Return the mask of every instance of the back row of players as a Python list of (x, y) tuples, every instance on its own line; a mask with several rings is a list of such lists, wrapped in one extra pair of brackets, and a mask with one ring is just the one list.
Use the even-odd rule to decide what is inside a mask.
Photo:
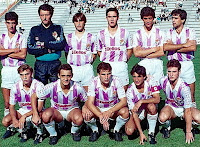
[[(80, 137), (79, 129), (84, 119), (86, 123), (93, 131), (90, 137), (89, 141), (96, 141), (98, 137), (98, 130), (95, 117), (99, 119), (105, 130), (109, 130), (109, 118), (117, 117), (114, 132), (115, 140), (119, 141), (123, 140), (119, 132), (120, 128), (126, 123), (125, 131), (130, 136), (137, 127), (140, 134), (141, 145), (146, 138), (141, 129), (139, 121), (143, 119), (146, 112), (149, 125), (149, 136), (151, 145), (156, 143), (154, 132), (158, 115), (155, 104), (159, 103), (158, 85), (163, 88), (167, 96), (167, 105), (162, 110), (160, 114), (159, 121), (167, 125), (163, 132), (165, 138), (169, 138), (170, 123), (169, 119), (183, 116), (184, 111), (186, 122), (186, 142), (190, 143), (194, 139), (191, 130), (191, 120), (195, 120), (198, 124), (199, 111), (197, 111), (194, 97), (195, 85), (195, 81), (194, 68), (192, 60), (196, 49), (196, 40), (194, 30), (184, 27), (185, 22), (188, 14), (183, 10), (177, 9), (172, 12), (173, 29), (169, 30), (166, 35), (159, 29), (152, 25), (155, 17), (155, 13), (153, 9), (149, 7), (144, 7), (141, 11), (141, 18), (145, 24), (131, 38), (127, 30), (118, 26), (117, 22), (119, 18), (119, 14), (117, 8), (110, 8), (106, 10), (106, 16), (108, 24), (108, 28), (100, 31), (96, 37), (90, 33), (85, 31), (86, 18), (84, 14), (80, 13), (75, 14), (72, 20), (76, 28), (75, 32), (67, 35), (65, 39), (62, 27), (52, 23), (51, 18), (53, 14), (53, 7), (47, 4), (39, 6), (38, 13), (41, 19), (41, 24), (32, 28), (29, 35), (27, 43), (25, 38), (15, 30), (18, 23), (18, 17), (16, 13), (10, 12), (5, 15), (5, 21), (8, 31), (0, 36), (0, 54), (3, 67), (2, 72), (2, 82), (1, 86), (5, 103), (5, 110), (3, 122), (4, 126), (8, 127), (6, 132), (3, 138), (13, 135), (12, 127), (19, 127), (22, 135), (21, 141), (26, 141), (26, 135), (23, 131), (25, 118), (33, 114), (33, 121), (36, 125), (38, 131), (34, 142), (38, 143), (42, 141), (41, 130), (37, 126), (41, 118), (45, 127), (50, 134), (50, 144), (56, 144), (58, 139), (54, 124), (61, 121), (65, 118), (72, 123), (71, 132), (74, 140), (79, 141)], [(127, 64), (128, 59), (132, 56), (132, 52), (137, 57), (142, 58), (138, 65), (134, 66), (131, 72), (134, 83), (127, 90), (129, 82)], [(29, 53), (35, 55), (36, 59), (34, 70), (35, 78), (43, 83), (31, 79), (33, 70), (25, 63), (26, 52), (27, 48)], [(169, 51), (167, 56), (170, 61), (168, 66), (168, 78), (163, 79), (163, 64), (159, 57), (164, 56), (164, 51)], [(42, 110), (42, 101), (38, 101), (38, 106), (36, 102), (37, 97), (42, 100), (48, 97), (52, 98), (52, 108)], [(93, 79), (94, 74), (92, 64), (96, 57), (97, 52), (102, 62), (97, 69), (98, 77)], [(64, 48), (66, 52), (68, 64), (62, 66), (57, 70), (61, 63), (59, 59)], [(84, 100), (88, 99), (81, 112), (76, 102), (79, 99)], [(16, 113), (14, 106), (17, 101), (20, 102), (21, 109)], [(126, 96), (132, 114), (129, 120), (128, 109), (125, 107), (127, 103)], [(43, 89), (43, 84), (47, 84), (49, 79), (50, 82), (57, 81), (46, 85)], [(19, 74), (22, 80), (16, 84), (19, 78)], [(11, 91), (10, 90), (13, 84), (15, 84)], [(87, 93), (88, 98), (86, 98), (85, 90)], [(127, 97), (125, 94), (126, 89), (127, 91)], [(33, 101), (31, 105), (30, 100)]]

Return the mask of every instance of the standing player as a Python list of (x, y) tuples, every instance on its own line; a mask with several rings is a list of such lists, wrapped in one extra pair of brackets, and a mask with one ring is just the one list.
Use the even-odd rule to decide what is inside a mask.
[(38, 12), (39, 15), (41, 20), (41, 24), (37, 26), (32, 27), (28, 38), (28, 53), (36, 56), (36, 60), (34, 68), (35, 73), (34, 75), (35, 79), (36, 79), (42, 82), (43, 84), (47, 84), (49, 79), (51, 83), (52, 82), (57, 80), (57, 70), (61, 63), (59, 59), (61, 56), (61, 52), (64, 48), (66, 45), (66, 40), (65, 40), (62, 26), (58, 25), (52, 23), (51, 19), (53, 15), (54, 9), (53, 7), (47, 4), (44, 4), (39, 7)]
[[(59, 79), (55, 82), (46, 85), (43, 90), (42, 90), (34, 95), (33, 94), (32, 100), (33, 114), (33, 118), (32, 120), (37, 126), (40, 121), (40, 118), (38, 114), (36, 104), (37, 106), (37, 97), (41, 100), (43, 100), (49, 97), (51, 98), (51, 107), (46, 109), (42, 113), (42, 121), (46, 129), (49, 132), (50, 136), (50, 140), (48, 144), (53, 145), (57, 143), (58, 139), (57, 133), (55, 129), (55, 122), (59, 123), (60, 122), (61, 122), (65, 119), (70, 122), (72, 122), (72, 126), (71, 131), (73, 138), (74, 141), (80, 141), (81, 139), (80, 133), (79, 130), (83, 122), (82, 112), (79, 108), (78, 103), (80, 101), (85, 101), (87, 97), (86, 98), (86, 93), (83, 87), (82, 87), (77, 83), (71, 80), (73, 75), (71, 66), (68, 64), (64, 64), (59, 67), (58, 71), (58, 75)], [(41, 112), (41, 108), (37, 108), (40, 110)], [(40, 104), (42, 102), (40, 101), (39, 101)]]
[(193, 105), (195, 107), (196, 107), (195, 98), (195, 81), (196, 81), (195, 77), (194, 66), (192, 60), (193, 58), (194, 60), (194, 51), (196, 51), (196, 38), (195, 31), (192, 29), (184, 26), (185, 23), (187, 18), (187, 14), (185, 10), (177, 9), (176, 9), (172, 11), (172, 17), (173, 29), (170, 29), (167, 33), (166, 43), (164, 45), (164, 51), (168, 51), (168, 52), (167, 56), (168, 60), (176, 59), (177, 60), (181, 63), (182, 68), (181, 69), (181, 73), (180, 77), (190, 86)]
[(156, 83), (150, 79), (147, 80), (146, 71), (144, 67), (139, 65), (135, 65), (130, 72), (133, 78), (133, 82), (129, 87), (127, 91), (127, 100), (129, 108), (131, 112), (130, 120), (126, 123), (125, 128), (126, 132), (128, 135), (132, 135), (134, 131), (138, 130), (140, 135), (140, 144), (144, 144), (144, 141), (147, 140), (147, 139), (142, 130), (140, 123), (140, 121), (144, 119), (147, 113), (147, 118), (149, 126), (149, 134), (148, 132), (149, 140), (150, 144), (156, 144), (157, 142), (154, 134), (158, 115), (156, 106), (160, 101), (159, 91)]
[(137, 30), (133, 38), (133, 55), (134, 53), (135, 57), (139, 57), (141, 60), (138, 64), (146, 68), (146, 72), (147, 76), (152, 76), (157, 84), (163, 75), (163, 63), (161, 59), (159, 58), (162, 56), (164, 56), (163, 48), (164, 34), (161, 30), (157, 28), (153, 25), (154, 21), (155, 15), (154, 9), (153, 9), (149, 7), (145, 7), (141, 10), (140, 14), (142, 21), (143, 19), (144, 25), (141, 29)]
[(123, 141), (122, 136), (119, 132), (122, 126), (128, 121), (129, 115), (128, 110), (126, 106), (127, 105), (127, 101), (124, 88), (120, 81), (118, 77), (114, 76), (111, 75), (112, 71), (112, 66), (108, 63), (102, 62), (98, 65), (97, 70), (98, 76), (94, 78), (88, 88), (88, 99), (86, 103), (87, 108), (93, 113), (93, 116), (90, 116), (90, 121), (86, 122), (91, 128), (93, 132), (90, 137), (88, 141), (97, 141), (98, 129), (96, 125), (96, 117), (99, 118), (100, 122), (103, 126), (105, 130), (109, 130), (109, 119), (116, 119), (116, 124), (113, 131), (114, 133), (114, 137), (116, 141)]
[(164, 139), (165, 138), (169, 138), (170, 134), (170, 125), (171, 119), (173, 119), (177, 117), (184, 118), (186, 122), (186, 143), (190, 143), (194, 141), (194, 137), (192, 132), (192, 121), (196, 124), (200, 124), (200, 111), (195, 108), (192, 108), (192, 104), (190, 88), (182, 79), (180, 76), (181, 65), (178, 60), (173, 59), (173, 60), (168, 61), (167, 66), (167, 76), (162, 78), (160, 81), (161, 87), (165, 93), (167, 98), (165, 103), (166, 103), (164, 107), (162, 109), (159, 115), (159, 119), (160, 123), (164, 125), (163, 132), (162, 131)]
[(76, 13), (73, 17), (72, 23), (73, 22), (76, 29), (75, 32), (68, 34), (66, 40), (67, 40), (67, 44), (68, 50), (66, 51), (68, 55), (67, 58), (67, 63), (70, 64), (73, 70), (73, 76), (72, 80), (74, 81), (81, 82), (82, 86), (86, 89), (87, 92), (88, 86), (90, 81), (94, 75), (93, 68), (92, 64), (96, 57), (97, 51), (96, 52), (95, 38), (92, 34), (85, 31), (85, 27), (86, 19), (85, 15), (82, 13)]
[(2, 82), (1, 84), (5, 107), (4, 116), (6, 116), (9, 112), (9, 104), (10, 90), (13, 84), (15, 84), (20, 78), (18, 73), (17, 72), (17, 68), (21, 65), (25, 63), (25, 61), (27, 50), (26, 45), (27, 47), (26, 39), (23, 35), (17, 32), (16, 27), (18, 24), (18, 15), (14, 12), (9, 12), (5, 14), (5, 23), (7, 28), (7, 32), (0, 35), (0, 50), (1, 62), (3, 67), (1, 71)]
[(98, 33), (97, 40), (98, 53), (100, 57), (100, 61), (102, 61), (108, 63), (112, 66), (112, 75), (118, 76), (122, 81), (122, 83), (125, 89), (125, 91), (128, 87), (129, 82), (127, 61), (131, 57), (132, 53), (131, 39), (129, 33), (126, 29), (119, 27), (117, 22), (119, 18), (119, 13), (117, 9), (115, 8), (110, 8), (106, 10), (106, 16), (108, 24), (108, 28), (102, 30)]
[[(18, 69), (18, 73), (20, 76), (21, 80), (14, 84), (11, 90), (10, 99), (10, 113), (3, 118), (2, 123), (5, 127), (8, 127), (6, 132), (3, 137), (5, 139), (15, 134), (12, 130), (13, 127), (18, 128), (19, 128), (19, 132), (21, 133), (21, 140), (19, 141), (23, 142), (27, 141), (28, 137), (27, 135), (26, 124), (31, 121), (32, 110), (31, 103), (31, 97), (33, 93), (37, 92), (42, 89), (44, 85), (40, 82), (32, 78), (33, 73), (33, 69), (28, 65), (26, 64), (22, 64)], [(38, 143), (42, 142), (42, 133), (40, 128), (36, 126), (37, 130), (37, 134), (34, 141), (34, 144), (38, 144)], [(20, 108), (16, 112), (15, 107), (15, 106), (18, 101), (18, 103)]]

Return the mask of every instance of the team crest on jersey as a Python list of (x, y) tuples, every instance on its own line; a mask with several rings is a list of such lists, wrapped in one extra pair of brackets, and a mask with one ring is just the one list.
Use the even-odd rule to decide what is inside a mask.
[(176, 100), (175, 101), (180, 105), (183, 105), (184, 101), (183, 102), (182, 98), (178, 97), (174, 99)]
[(160, 39), (158, 37), (155, 41), (157, 47), (160, 43)]
[(125, 40), (123, 39), (120, 40), (120, 45), (123, 46), (125, 45)]
[(117, 95), (117, 91), (115, 89), (113, 92), (113, 96), (116, 97)]
[(54, 99), (57, 99), (57, 96), (54, 96)]
[(60, 39), (60, 37), (59, 37), (57, 32), (55, 30), (52, 34), (52, 35), (56, 40), (57, 41), (61, 40)]
[(88, 43), (86, 46), (86, 50), (90, 50), (91, 46), (92, 45)]

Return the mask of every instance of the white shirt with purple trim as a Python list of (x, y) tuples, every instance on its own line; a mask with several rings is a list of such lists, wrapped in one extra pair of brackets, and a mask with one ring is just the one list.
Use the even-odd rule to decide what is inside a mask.
[[(183, 28), (180, 34), (177, 33), (175, 29), (169, 29), (171, 30), (167, 31), (167, 33), (166, 37), (167, 35), (166, 41), (169, 40), (170, 40), (174, 43), (172, 44), (182, 44), (186, 43), (188, 39), (191, 40), (195, 40), (196, 42), (196, 35), (195, 30), (187, 27), (183, 27)], [(169, 60), (175, 59), (179, 61), (189, 61), (193, 59), (194, 59), (194, 51), (189, 52), (179, 53), (175, 51), (168, 51), (167, 58)]]
[(68, 34), (66, 38), (68, 46), (68, 50), (65, 51), (68, 52), (67, 63), (71, 65), (80, 66), (87, 64), (89, 64), (93, 61), (92, 54), (97, 54), (96, 45), (96, 38), (93, 34), (85, 32), (81, 38), (78, 38), (75, 34), (75, 32), (73, 33)]
[(166, 76), (160, 79), (160, 85), (163, 90), (165, 93), (167, 98), (166, 99), (166, 104), (168, 104), (174, 107), (179, 108), (188, 108), (192, 107), (192, 103), (191, 96), (190, 88), (187, 83), (185, 83), (179, 76), (179, 78), (174, 89), (172, 89), (172, 88), (169, 81), (167, 76)]
[[(8, 35), (8, 32), (5, 33), (1, 34), (0, 37), (0, 45), (1, 45), (6, 49), (13, 49), (19, 47), (20, 49), (25, 48), (27, 48), (27, 39), (21, 34), (17, 32), (15, 34), (11, 39)], [(18, 59), (5, 56), (1, 56), (1, 62), (3, 66), (16, 67), (17, 67), (25, 63), (25, 60), (23, 59)]]
[(93, 79), (88, 87), (88, 91), (87, 96), (90, 96), (95, 97), (94, 105), (101, 108), (106, 108), (114, 106), (115, 104), (119, 102), (121, 98), (126, 98), (125, 91), (121, 82), (119, 78), (115, 76), (112, 76), (110, 81), (110, 85), (106, 90), (102, 87), (101, 82), (99, 76), (98, 76), (94, 78)]
[(115, 34), (113, 35), (110, 34), (107, 28), (100, 31), (97, 36), (97, 50), (101, 52), (100, 61), (107, 62), (126, 62), (127, 60), (127, 49), (131, 49), (132, 47), (132, 41), (131, 37), (129, 33), (126, 29), (118, 27), (118, 28)]
[(87, 99), (86, 93), (84, 89), (79, 83), (72, 81), (70, 81), (70, 88), (67, 94), (65, 94), (62, 90), (60, 83), (60, 79), (57, 80), (57, 81), (50, 83), (46, 85), (45, 86), (41, 91), (37, 93), (37, 97), (42, 100), (43, 100), (49, 97), (51, 98), (51, 107), (53, 107), (58, 110), (69, 110), (75, 107), (79, 107), (78, 103), (80, 102), (78, 101), (84, 101), (84, 103)]
[(138, 92), (138, 88), (137, 90), (135, 83), (133, 82), (129, 87), (127, 90), (126, 94), (127, 98), (127, 102), (128, 104), (129, 110), (132, 110), (135, 105), (139, 100), (152, 98), (152, 95), (158, 93), (160, 93), (157, 85), (153, 80), (145, 80), (144, 83), (144, 92), (142, 93)]
[(24, 88), (23, 86), (23, 82), (24, 81), (20, 80), (15, 84), (13, 86), (11, 89), (10, 95), (10, 99), (9, 103), (12, 105), (15, 105), (18, 101), (19, 107), (20, 107), (27, 110), (32, 110), (31, 103), (31, 96), (33, 93), (37, 93), (38, 92), (42, 89), (44, 88), (44, 84), (43, 83), (36, 80), (37, 79), (32, 79), (32, 82), (29, 90), (27, 92)]

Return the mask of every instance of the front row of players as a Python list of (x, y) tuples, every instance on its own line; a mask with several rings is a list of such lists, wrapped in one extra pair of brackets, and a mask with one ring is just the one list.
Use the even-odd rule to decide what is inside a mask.
[[(131, 74), (133, 78), (133, 82), (129, 87), (126, 93), (119, 78), (115, 76), (112, 76), (112, 69), (109, 63), (100, 63), (97, 68), (98, 77), (93, 78), (89, 86), (87, 95), (82, 86), (78, 83), (71, 80), (73, 76), (72, 67), (68, 64), (61, 65), (58, 71), (59, 80), (56, 81), (45, 86), (40, 82), (32, 78), (33, 70), (30, 66), (25, 64), (20, 66), (18, 69), (18, 73), (20, 74), (21, 80), (12, 87), (10, 97), (10, 113), (4, 117), (2, 122), (5, 127), (7, 127), (7, 130), (3, 137), (4, 139), (14, 135), (14, 128), (18, 128), (18, 130), (21, 134), (21, 142), (25, 142), (28, 138), (27, 133), (27, 128), (28, 124), (32, 124), (37, 129), (37, 133), (35, 137), (34, 144), (42, 142), (43, 138), (41, 129), (42, 123), (50, 135), (50, 139), (49, 144), (53, 145), (57, 143), (59, 136), (55, 128), (55, 123), (61, 124), (65, 119), (72, 124), (71, 133), (74, 141), (80, 141), (81, 139), (80, 129), (84, 121), (91, 129), (92, 131), (88, 141), (95, 142), (101, 134), (96, 122), (98, 119), (105, 131), (110, 130), (110, 121), (115, 119), (116, 123), (110, 137), (112, 137), (117, 141), (122, 141), (122, 135), (119, 130), (125, 125), (125, 131), (127, 135), (131, 135), (138, 130), (140, 138), (140, 144), (144, 144), (147, 139), (142, 130), (140, 122), (144, 119), (146, 115), (149, 126), (149, 133), (148, 133), (150, 144), (154, 144), (157, 142), (155, 138), (155, 130), (157, 119), (163, 126), (162, 132), (164, 138), (169, 138), (170, 132), (170, 120), (176, 117), (184, 118), (186, 123), (186, 143), (194, 142), (194, 135), (192, 125), (196, 125), (200, 123), (200, 111), (193, 107), (192, 106), (191, 94), (189, 86), (179, 77), (181, 68), (179, 61), (175, 60), (170, 60), (167, 64), (167, 76), (160, 79), (160, 85), (158, 85), (151, 79), (147, 77), (145, 67), (136, 64), (131, 70)], [(166, 105), (162, 108), (158, 118), (157, 105), (160, 101), (159, 88), (162, 88), (166, 95)], [(51, 99), (51, 107), (46, 109), (43, 106), (43, 101), (50, 97)], [(17, 102), (19, 103), (20, 109), (16, 111), (14, 107)], [(85, 103), (81, 110), (79, 105), (81, 101)], [(128, 108), (126, 107), (128, 103)]]

